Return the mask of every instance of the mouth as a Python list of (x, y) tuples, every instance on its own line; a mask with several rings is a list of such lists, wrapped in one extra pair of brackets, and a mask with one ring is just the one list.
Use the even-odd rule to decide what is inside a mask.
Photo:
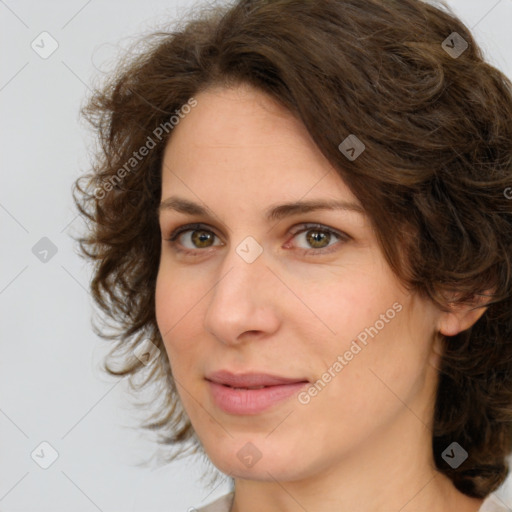
[(259, 414), (280, 404), (298, 392), (310, 382), (304, 378), (293, 378), (283, 377), (261, 373), (254, 373), (236, 374), (223, 370), (209, 374), (206, 378), (214, 404), (227, 414), (242, 415), (252, 415)]

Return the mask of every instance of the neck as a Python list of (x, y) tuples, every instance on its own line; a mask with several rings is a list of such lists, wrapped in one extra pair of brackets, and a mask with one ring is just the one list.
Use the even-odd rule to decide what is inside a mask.
[[(340, 461), (324, 470), (319, 470), (298, 480), (278, 481), (270, 477), (265, 481), (235, 479), (235, 498), (231, 512), (259, 512), (263, 510), (270, 512), (302, 512), (306, 511), (325, 512), (382, 512), (386, 511), (415, 512), (477, 512), (483, 503), (482, 499), (471, 498), (458, 491), (447, 477), (435, 469), (432, 454), (430, 428), (422, 423), (410, 409), (405, 409), (401, 417), (386, 429), (375, 435), (373, 439), (366, 439), (363, 445), (356, 447)], [(300, 447), (296, 455), (300, 458)]]

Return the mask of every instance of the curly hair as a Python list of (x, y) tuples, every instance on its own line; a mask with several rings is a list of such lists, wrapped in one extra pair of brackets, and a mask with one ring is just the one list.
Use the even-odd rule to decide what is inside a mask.
[[(177, 26), (145, 36), (135, 56), (128, 53), (104, 84), (96, 88), (81, 112), (99, 136), (100, 145), (90, 170), (74, 183), (73, 197), (79, 210), (88, 220), (89, 230), (79, 239), (81, 254), (95, 265), (90, 291), (102, 314), (96, 334), (115, 343), (104, 364), (107, 373), (127, 377), (136, 390), (156, 385), (163, 403), (148, 402), (146, 427), (156, 432), (159, 443), (179, 450), (198, 441), (179, 400), (155, 316), (155, 288), (161, 241), (157, 210), (160, 198), (163, 151), (174, 127), (194, 105), (194, 96), (213, 86), (252, 85), (278, 101), (303, 123), (317, 145), (366, 210), (388, 264), (409, 289), (427, 297), (445, 311), (458, 304), (473, 305), (484, 296), (488, 309), (472, 327), (454, 336), (445, 336), (433, 421), (432, 448), (437, 469), (451, 479), (456, 488), (469, 496), (483, 498), (502, 484), (508, 473), (507, 457), (512, 450), (512, 205), (508, 191), (512, 183), (512, 83), (486, 60), (468, 29), (444, 4), (434, 5), (418, 0), (239, 0), (228, 5), (203, 8)], [(469, 453), (468, 459), (455, 470), (443, 461), (442, 452), (455, 440)], [(147, 369), (132, 351), (145, 338), (163, 350)], [(354, 161), (347, 160), (338, 147), (351, 133), (364, 142), (366, 150)]]

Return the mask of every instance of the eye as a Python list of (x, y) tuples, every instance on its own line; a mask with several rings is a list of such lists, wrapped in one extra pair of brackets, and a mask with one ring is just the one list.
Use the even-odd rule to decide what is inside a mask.
[[(330, 253), (336, 250), (339, 241), (345, 242), (351, 239), (347, 234), (319, 224), (302, 224), (299, 229), (292, 232), (293, 239), (297, 238), (303, 244), (298, 247), (305, 255), (318, 255)], [(164, 239), (171, 243), (175, 251), (183, 253), (193, 256), (198, 256), (203, 251), (212, 247), (224, 245), (221, 243), (214, 243), (218, 237), (208, 226), (201, 224), (189, 224), (180, 227), (173, 231), (169, 237)], [(294, 246), (288, 242), (283, 246), (287, 249)]]
[(217, 235), (205, 226), (201, 224), (194, 224), (178, 227), (166, 240), (170, 242), (174, 247), (176, 251), (194, 254), (194, 249), (206, 249), (215, 245), (223, 245), (213, 243)]
[(303, 228), (293, 233), (293, 234), (296, 239), (303, 244), (301, 247), (299, 243), (299, 248), (305, 250), (304, 254), (309, 255), (314, 254), (316, 255), (329, 253), (337, 250), (336, 246), (339, 241), (346, 242), (351, 238), (346, 234), (319, 224), (308, 224), (301, 227)]

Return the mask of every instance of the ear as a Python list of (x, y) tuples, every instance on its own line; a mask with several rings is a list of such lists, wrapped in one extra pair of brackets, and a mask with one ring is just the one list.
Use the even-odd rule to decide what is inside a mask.
[(487, 304), (489, 296), (492, 292), (489, 290), (483, 294), (476, 296), (472, 304), (459, 304), (453, 303), (450, 307), (450, 311), (441, 313), (438, 319), (438, 331), (445, 336), (453, 336), (468, 329), (478, 321), (487, 309)]

